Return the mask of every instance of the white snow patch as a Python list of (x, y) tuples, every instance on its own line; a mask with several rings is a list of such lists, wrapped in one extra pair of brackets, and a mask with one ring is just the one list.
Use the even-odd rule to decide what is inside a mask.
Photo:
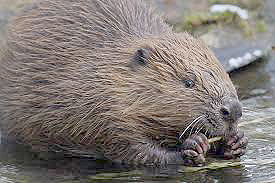
[(250, 60), (254, 57), (250, 54), (252, 53), (247, 52), (247, 54), (246, 52), (243, 58), (246, 60)]
[(228, 60), (230, 61), (228, 61), (230, 66), (234, 68), (239, 68), (241, 65), (243, 61), (244, 60), (240, 57), (236, 57), (238, 58), (232, 58)]
[(253, 53), (253, 55), (256, 55), (254, 56), (259, 57), (263, 55), (263, 52), (262, 51), (258, 49), (259, 50), (255, 50)]
[(210, 7), (210, 12), (213, 13), (217, 13), (230, 12), (235, 13), (242, 19), (247, 20), (248, 18), (248, 11), (245, 9), (243, 9), (237, 6), (228, 4), (215, 4)]

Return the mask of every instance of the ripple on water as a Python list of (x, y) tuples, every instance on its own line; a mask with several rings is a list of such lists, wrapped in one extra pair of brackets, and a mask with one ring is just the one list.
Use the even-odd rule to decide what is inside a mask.
[(15, 179), (15, 178), (17, 175), (17, 171), (18, 171), (16, 167), (11, 165), (5, 165), (2, 163), (0, 163), (0, 182), (3, 183), (13, 183)]
[(242, 164), (244, 165), (247, 172), (247, 177), (251, 177), (249, 182), (270, 182), (274, 181), (275, 173), (275, 135), (274, 131), (275, 125), (275, 108), (272, 106), (266, 107), (262, 101), (261, 97), (255, 97), (243, 102), (245, 106), (249, 108), (248, 110), (246, 107), (243, 118), (240, 123), (240, 127), (245, 133), (249, 137), (249, 142), (248, 149), (246, 155), (242, 159)]

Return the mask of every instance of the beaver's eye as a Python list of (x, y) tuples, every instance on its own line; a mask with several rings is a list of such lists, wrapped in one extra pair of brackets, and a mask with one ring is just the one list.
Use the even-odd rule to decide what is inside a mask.
[(185, 85), (186, 88), (192, 88), (195, 84), (195, 82), (193, 80), (189, 79), (183, 81)]

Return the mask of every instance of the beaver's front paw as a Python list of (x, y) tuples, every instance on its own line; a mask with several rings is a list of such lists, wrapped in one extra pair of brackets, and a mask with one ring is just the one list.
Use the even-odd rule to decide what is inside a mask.
[(229, 159), (236, 158), (241, 156), (245, 154), (246, 150), (246, 147), (248, 143), (248, 138), (244, 136), (244, 133), (240, 131), (236, 134), (237, 135), (228, 138), (225, 145), (224, 152), (224, 158)]
[(184, 164), (186, 165), (193, 166), (200, 166), (204, 164), (205, 162), (205, 156), (209, 148), (209, 144), (207, 139), (205, 135), (201, 134), (195, 134), (190, 137), (186, 139), (182, 145), (182, 155), (184, 160)]

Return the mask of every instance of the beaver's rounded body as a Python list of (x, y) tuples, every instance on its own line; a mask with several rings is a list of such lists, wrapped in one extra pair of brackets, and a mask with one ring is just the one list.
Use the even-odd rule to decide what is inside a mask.
[[(199, 143), (204, 154), (208, 149), (205, 136), (226, 136), (229, 142), (236, 134), (240, 143), (239, 152), (236, 156), (243, 154), (247, 140), (240, 135), (236, 126), (238, 119), (241, 115), (241, 109), (234, 87), (225, 71), (212, 53), (205, 44), (186, 33), (174, 33), (151, 6), (140, 0), (82, 0), (78, 1), (52, 0), (47, 0), (36, 3), (29, 9), (21, 14), (10, 23), (5, 47), (1, 49), (0, 88), (0, 108), (3, 119), (1, 123), (2, 129), (12, 136), (25, 143), (30, 145), (37, 151), (48, 151), (54, 146), (84, 155), (94, 155), (98, 152), (103, 153), (106, 158), (114, 160), (135, 161), (146, 163), (165, 163), (177, 160), (182, 161), (201, 153)], [(181, 146), (174, 148), (181, 141)], [(194, 141), (195, 147), (189, 144)], [(194, 133), (198, 135), (189, 136)]]

